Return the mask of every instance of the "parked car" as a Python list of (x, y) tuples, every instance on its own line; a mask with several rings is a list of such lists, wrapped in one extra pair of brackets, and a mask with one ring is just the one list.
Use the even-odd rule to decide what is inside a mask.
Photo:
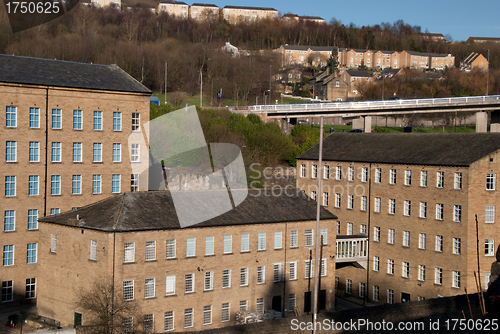
[(309, 125), (309, 122), (305, 120), (299, 120), (297, 124), (300, 125)]
[(357, 133), (363, 133), (364, 131), (365, 130), (361, 129), (357, 128), (359, 129), (353, 129), (348, 132)]

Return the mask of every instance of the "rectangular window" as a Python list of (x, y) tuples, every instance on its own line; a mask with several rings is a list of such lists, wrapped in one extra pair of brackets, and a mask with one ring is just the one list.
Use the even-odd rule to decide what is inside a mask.
[(355, 175), (354, 167), (348, 167), (348, 181), (354, 181), (354, 173)]
[(352, 281), (351, 279), (347, 279), (346, 282), (346, 294), (351, 294), (352, 292)]
[(494, 256), (495, 251), (494, 248), (494, 239), (486, 239), (485, 242), (485, 256)]
[(435, 251), (438, 252), (442, 252), (443, 250), (443, 236), (437, 235), (436, 238)]
[(373, 286), (373, 301), (379, 301), (379, 287), (377, 286)]
[(38, 196), (39, 194), (39, 176), (37, 175), (30, 175), (29, 178), (29, 190), (28, 195), (31, 196)]
[[(314, 268), (311, 260), (306, 260), (305, 263), (305, 278), (312, 278), (314, 273)], [(313, 268), (310, 267), (312, 266)]]
[(112, 177), (112, 193), (120, 193), (121, 191), (121, 175), (119, 174), (113, 174)]
[(376, 197), (375, 200), (375, 205), (374, 212), (376, 213), (380, 213), (381, 211), (381, 199), (380, 197)]
[(340, 193), (336, 193), (335, 196), (335, 208), (340, 208), (341, 204), (341, 195)]
[(322, 240), (322, 245), (327, 245), (327, 238), (328, 240), (327, 236), (328, 230), (327, 228), (321, 228), (320, 231), (320, 237)]
[(405, 278), (409, 278), (409, 262), (402, 262), (402, 277)]
[(249, 252), (249, 234), (247, 233), (245, 233), (241, 235), (241, 252)]
[(72, 178), (72, 194), (76, 195), (77, 194), (81, 194), (81, 188), (82, 176), (80, 175), (73, 175)]
[(495, 206), (486, 206), (485, 209), (485, 223), (494, 223), (495, 221)]
[(92, 193), (95, 194), (100, 194), (102, 191), (102, 175), (93, 175), (92, 188)]
[(328, 206), (328, 193), (326, 192), (323, 193), (322, 201), (322, 205), (324, 206)]
[(264, 312), (264, 298), (257, 298), (256, 305), (256, 312), (259, 314), (263, 314)]
[(288, 305), (288, 310), (291, 311), (296, 307), (296, 294), (289, 294)]
[(301, 164), (300, 175), (303, 178), (307, 177), (306, 176), (306, 166), (305, 164)]
[(122, 131), (122, 113), (120, 112), (113, 112), (113, 131)]
[(366, 196), (362, 196), (361, 199), (361, 211), (366, 211), (367, 209), (367, 198)]
[(185, 309), (184, 316), (184, 328), (189, 328), (193, 327), (194, 320), (193, 322), (194, 316), (194, 309), (192, 308), (187, 308), (189, 309)]
[(342, 167), (340, 166), (336, 166), (336, 180), (341, 180), (342, 176)]
[(422, 218), (426, 218), (427, 216), (427, 203), (425, 202), (420, 202), (420, 212), (419, 217)]
[(97, 131), (101, 131), (103, 129), (102, 124), (102, 111), (94, 111), (93, 120), (93, 129)]
[(436, 204), (436, 220), (442, 220), (443, 218), (443, 204), (438, 204), (440, 203)]
[(166, 311), (164, 317), (164, 331), (170, 331), (174, 330), (174, 311)]
[(374, 256), (373, 265), (373, 270), (378, 272), (380, 268), (380, 258), (378, 256)]
[(55, 234), (51, 234), (51, 245), (50, 252), (52, 253), (56, 253), (57, 249), (57, 235)]
[(305, 232), (305, 247), (312, 247), (313, 245), (313, 229), (306, 229)]
[(83, 124), (82, 120), (83, 114), (82, 110), (74, 110), (73, 113), (73, 129), (76, 130), (82, 130), (83, 128)]
[(347, 235), (353, 235), (353, 223), (347, 223)]
[(52, 142), (51, 147), (51, 161), (54, 162), (61, 162), (61, 142)]
[(134, 262), (135, 260), (135, 242), (128, 242), (124, 243), (124, 262)]
[(146, 244), (146, 261), (151, 261), (156, 260), (156, 241), (152, 240), (154, 241), (147, 241)]
[(361, 234), (365, 234), (366, 236), (367, 232), (367, 225), (365, 224), (361, 224), (360, 227), (360, 232)]
[(140, 162), (140, 144), (134, 143), (132, 143), (131, 146), (131, 162)]
[(290, 248), (294, 248), (298, 247), (298, 231), (296, 230), (291, 230), (290, 233)]
[(212, 323), (212, 306), (210, 305), (208, 306), (204, 306), (203, 309), (203, 325), (208, 325)]
[(208, 291), (213, 290), (213, 271), (209, 271), (211, 272), (205, 272), (204, 283), (204, 291)]
[(354, 195), (348, 195), (348, 198), (347, 209), (353, 209), (354, 197)]
[(390, 304), (394, 304), (394, 290), (390, 289), (388, 289), (387, 292), (387, 303)]
[(313, 179), (317, 178), (317, 165), (312, 165), (312, 172), (311, 176)]
[(37, 243), (28, 243), (27, 246), (27, 264), (37, 263)]
[(316, 191), (312, 191), (311, 194), (311, 199), (315, 201), (316, 201), (317, 197), (317, 195)]
[(132, 131), (136, 132), (139, 131), (140, 131), (140, 113), (132, 113)]
[(359, 284), (358, 296), (361, 298), (364, 298), (365, 296), (365, 291), (366, 287), (365, 283), (361, 282)]
[(395, 169), (391, 169), (390, 172), (390, 184), (396, 184), (396, 171)]
[(240, 286), (248, 286), (248, 268), (241, 268), (240, 271)]
[(289, 265), (289, 280), (296, 280), (297, 278), (297, 263), (296, 261), (294, 262), (290, 262)]
[(2, 295), (1, 302), (9, 302), (13, 300), (13, 281), (2, 281)]
[(82, 162), (82, 143), (76, 142), (77, 143), (73, 143), (73, 162)]
[(404, 215), (407, 216), (411, 216), (411, 201), (405, 200), (404, 203)]
[(462, 174), (461, 172), (457, 172), (455, 173), (454, 182), (454, 189), (462, 189)]
[(26, 278), (26, 283), (25, 298), (28, 299), (32, 299), (36, 298), (36, 278), (28, 278), (27, 280)]
[(258, 233), (258, 249), (259, 251), (267, 249), (266, 248), (266, 234), (265, 232), (263, 233)]
[(395, 240), (395, 230), (393, 229), (389, 229), (388, 232), (388, 243), (390, 244), (394, 244)]
[(246, 300), (244, 300), (239, 302), (239, 310), (240, 312), (247, 311), (248, 307), (248, 301)]
[(168, 239), (166, 245), (166, 255), (167, 259), (175, 259), (176, 257), (176, 239)]
[(113, 143), (112, 160), (114, 162), (121, 162), (121, 143)]
[(392, 259), (388, 259), (388, 262), (387, 273), (393, 275), (394, 273), (394, 260)]
[(17, 107), (11, 106), (7, 106), (6, 109), (6, 127), (16, 127), (17, 125)]
[(419, 265), (418, 274), (418, 280), (421, 281), (425, 281), (425, 266), (423, 265)]
[(496, 188), (496, 174), (494, 173), (489, 173), (487, 174), (486, 183), (486, 190), (495, 190)]
[(6, 141), (6, 162), (16, 162), (17, 160), (17, 142), (15, 141)]
[(154, 314), (145, 314), (144, 317), (143, 327), (144, 333), (150, 334), (154, 333)]
[(92, 260), (96, 261), (97, 259), (97, 241), (95, 240), (91, 240), (90, 247), (90, 260)]
[(274, 282), (280, 282), (282, 277), (282, 272), (281, 265), (279, 262), (278, 264), (274, 264), (274, 272), (273, 276)]
[(444, 172), (440, 171), (441, 172), (437, 172), (437, 176), (436, 187), (439, 188), (444, 188)]
[(405, 186), (411, 186), (411, 170), (405, 170)]
[(380, 242), (380, 231), (381, 231), (380, 227), (374, 227), (374, 241), (376, 242)]
[(227, 270), (223, 270), (222, 281), (222, 287), (225, 288), (230, 288), (231, 286), (231, 269), (225, 269)]
[(404, 231), (403, 236), (403, 246), (406, 247), (410, 247), (410, 232), (408, 231)]
[(40, 128), (40, 108), (36, 108), (32, 107), (34, 108), (30, 108), (29, 117), (29, 127), (32, 128)]
[(394, 199), (389, 199), (389, 214), (395, 214), (395, 210), (396, 200)]
[(166, 295), (174, 295), (175, 293), (175, 275), (171, 275), (173, 276), (166, 276)]
[(62, 127), (62, 110), (60, 109), (52, 109), (52, 129), (61, 129)]
[(131, 174), (131, 192), (134, 192), (139, 190), (139, 174)]
[(461, 238), (453, 238), (453, 254), (460, 255), (461, 253)]
[(337, 221), (336, 224), (336, 235), (340, 235), (341, 224), (340, 221)]
[(29, 162), (39, 162), (40, 143), (38, 142), (30, 142), (29, 145)]
[(453, 221), (456, 222), (461, 222), (461, 205), (454, 205), (454, 210)]
[(59, 175), (52, 175), (51, 178), (51, 195), (61, 195), (61, 176)]
[(132, 280), (125, 280), (123, 283), (123, 295), (124, 301), (129, 301), (134, 299), (134, 281)]
[(421, 187), (427, 187), (427, 180), (428, 172), (426, 171), (421, 171), (420, 184)]
[(15, 210), (6, 210), (4, 214), (4, 231), (14, 231), (15, 229)]
[(214, 255), (214, 236), (207, 236), (205, 242), (205, 256)]
[(327, 165), (325, 165), (324, 168), (323, 178), (325, 179), (329, 179), (329, 166)]
[(4, 245), (3, 248), (3, 266), (10, 266), (14, 265), (14, 245)]
[(375, 183), (381, 183), (382, 175), (382, 173), (381, 168), (376, 168), (375, 171)]
[(461, 284), (460, 283), (460, 271), (453, 271), (453, 280), (452, 287), (456, 288), (460, 288)]
[(38, 209), (29, 209), (28, 212), (28, 230), (34, 230), (38, 229)]
[(194, 273), (190, 273), (192, 274), (186, 274), (185, 277), (185, 293), (190, 293), (194, 292)]
[(261, 284), (265, 283), (265, 266), (258, 266), (257, 269), (257, 284)]
[(232, 253), (232, 235), (224, 235), (223, 244), (223, 250), (224, 254), (227, 254)]
[(102, 162), (102, 143), (93, 143), (93, 162)]
[(363, 167), (361, 171), (361, 181), (363, 182), (367, 182), (368, 180), (368, 168), (364, 167)]
[(420, 233), (419, 236), (419, 249), (426, 249), (426, 234), (424, 233)]
[(145, 281), (145, 288), (144, 290), (145, 294), (144, 298), (151, 298), (155, 297), (155, 278), (146, 278)]
[(186, 257), (193, 257), (195, 256), (196, 244), (196, 238), (187, 238), (186, 241)]

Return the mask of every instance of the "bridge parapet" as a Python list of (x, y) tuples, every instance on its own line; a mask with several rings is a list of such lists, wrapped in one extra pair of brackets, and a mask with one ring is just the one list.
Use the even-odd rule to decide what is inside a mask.
[(338, 235), (336, 239), (336, 255), (335, 259), (337, 263), (356, 262), (364, 268), (366, 269), (366, 266), (368, 254), (368, 237), (363, 234), (358, 235)]

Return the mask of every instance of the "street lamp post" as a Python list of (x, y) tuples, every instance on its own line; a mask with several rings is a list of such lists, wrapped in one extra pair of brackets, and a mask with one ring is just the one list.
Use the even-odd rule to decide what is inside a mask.
[(164, 96), (165, 100), (165, 105), (167, 102), (167, 62), (168, 61), (164, 60), (165, 66), (165, 98)]
[(203, 85), (202, 74), (202, 70), (200, 70), (200, 109), (202, 108), (203, 92)]
[(486, 95), (489, 95), (489, 74), (490, 58), (490, 49), (488, 49), (488, 61), (487, 78), (487, 84)]

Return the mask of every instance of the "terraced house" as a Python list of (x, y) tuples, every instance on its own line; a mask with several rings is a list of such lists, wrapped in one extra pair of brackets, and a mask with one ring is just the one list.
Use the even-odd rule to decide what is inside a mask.
[[(180, 227), (170, 192), (166, 191), (124, 193), (76, 210), (40, 219), (41, 261), (45, 264), (40, 270), (40, 287), (38, 310), (40, 314), (60, 321), (62, 326), (73, 325), (74, 318), (88, 325), (89, 317), (79, 308), (74, 289), (90, 289), (96, 278), (105, 277), (113, 281), (117, 293), (128, 303), (136, 304), (141, 314), (123, 319), (124, 331), (130, 326), (152, 333), (168, 331), (196, 331), (236, 324), (236, 314), (241, 311), (249, 311), (260, 314), (272, 309), (287, 317), (294, 316), (294, 308), (301, 313), (311, 311), (310, 297), (313, 284), (314, 261), (310, 257), (315, 245), (314, 234), (316, 223), (316, 203), (295, 188), (279, 193), (263, 189), (251, 190), (244, 201), (234, 209), (207, 221), (184, 228)], [(322, 257), (320, 270), (321, 278), (320, 309), (334, 309), (335, 241), (334, 229), (336, 217), (323, 208), (321, 212)], [(194, 201), (190, 206), (195, 210), (201, 204)], [(58, 281), (58, 289), (53, 289), (51, 284)]]
[[(466, 134), (338, 134), (329, 135), (324, 141), (322, 169), (318, 168), (318, 144), (298, 158), (299, 174), (297, 180), (298, 187), (312, 197), (322, 201), (323, 206), (339, 217), (337, 224), (337, 240), (352, 238), (369, 241), (364, 268), (338, 263), (336, 274), (339, 293), (364, 298), (375, 303), (395, 303), (462, 294), (467, 291), (477, 291), (474, 273), (478, 271), (478, 256), (480, 268), (479, 278), (483, 288), (489, 282), (491, 263), (500, 240), (498, 204), (500, 199), (496, 183), (500, 167), (500, 135), (496, 133)], [(337, 263), (347, 250), (337, 247)], [(323, 178), (323, 189), (317, 190), (318, 177)], [(348, 252), (360, 253), (352, 243)]]
[(4, 220), (1, 242), (3, 261), (0, 271), (0, 279), (2, 286), (2, 307), (8, 308), (16, 303), (36, 300), (37, 294), (39, 260), (42, 252), (49, 251), (40, 247), (38, 217), (56, 214), (98, 201), (114, 194), (138, 189), (138, 177), (132, 173), (131, 161), (147, 161), (147, 147), (129, 147), (128, 138), (131, 133), (140, 131), (143, 123), (149, 120), (149, 90), (118, 67), (4, 55), (0, 55), (0, 102), (3, 110), (0, 114), (1, 134), (0, 166), (1, 193), (0, 210)]

